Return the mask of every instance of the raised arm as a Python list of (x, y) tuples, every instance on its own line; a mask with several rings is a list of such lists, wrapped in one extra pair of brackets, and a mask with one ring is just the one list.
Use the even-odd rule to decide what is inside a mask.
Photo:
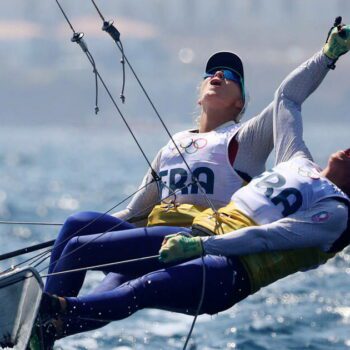
[[(239, 149), (235, 163), (235, 169), (245, 173), (252, 177), (257, 175), (265, 170), (265, 163), (267, 158), (274, 146), (276, 153), (276, 163), (289, 159), (297, 151), (310, 159), (311, 156), (302, 140), (302, 121), (300, 113), (301, 109), (301, 105), (309, 96), (321, 83), (329, 70), (328, 66), (332, 61), (320, 51), (301, 65), (287, 76), (276, 91), (274, 101), (269, 105), (257, 116), (244, 123), (238, 132), (236, 138), (239, 144)], [(285, 109), (288, 113), (281, 114), (281, 109)], [(295, 117), (290, 114), (298, 114)]]
[(283, 82), (275, 94), (274, 117), (274, 140), (276, 155), (276, 164), (282, 162), (299, 155), (311, 158), (310, 154), (302, 139), (302, 131), (301, 106), (304, 101), (320, 84), (330, 68), (335, 69), (335, 62), (350, 49), (350, 25), (340, 25), (341, 17), (337, 17), (334, 26), (330, 32), (325, 45), (322, 50), (291, 73)]
[(302, 156), (311, 159), (311, 155), (303, 140), (303, 129), (301, 111), (301, 105), (305, 100), (321, 83), (329, 70), (328, 65), (331, 61), (323, 52), (319, 52), (301, 65), (290, 74), (285, 79), (275, 93), (273, 120), (274, 141), (275, 149), (275, 164), (288, 160), (296, 156)]

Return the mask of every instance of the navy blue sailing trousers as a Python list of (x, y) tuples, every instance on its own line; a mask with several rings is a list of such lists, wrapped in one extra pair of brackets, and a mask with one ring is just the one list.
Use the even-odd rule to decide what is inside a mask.
[[(78, 296), (86, 275), (86, 271), (82, 271), (48, 277), (45, 290), (50, 293), (66, 297), (68, 304), (67, 313), (64, 317), (64, 334), (68, 335), (101, 327), (111, 321), (122, 319), (141, 309), (154, 308), (194, 315), (198, 307), (203, 286), (203, 266), (205, 270), (205, 293), (200, 313), (215, 314), (228, 308), (249, 295), (250, 289), (248, 277), (239, 260), (233, 257), (212, 256), (208, 255), (203, 258), (194, 259), (177, 264), (164, 264), (156, 258), (148, 260), (138, 261), (94, 269), (104, 271), (107, 275), (100, 285), (88, 295)], [(166, 235), (181, 231), (190, 232), (190, 230), (179, 227), (168, 227), (164, 226), (145, 228), (135, 228), (131, 225), (111, 216), (104, 216), (100, 218), (101, 214), (93, 212), (83, 212), (70, 217), (63, 227), (56, 241), (51, 258), (50, 272), (56, 272), (157, 255), (163, 240)], [(120, 231), (105, 232), (111, 229)]]

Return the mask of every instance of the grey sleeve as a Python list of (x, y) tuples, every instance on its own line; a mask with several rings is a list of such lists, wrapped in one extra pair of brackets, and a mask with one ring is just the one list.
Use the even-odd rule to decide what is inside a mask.
[[(158, 184), (153, 179), (151, 169), (149, 169), (144, 177), (137, 193), (133, 197), (126, 209), (117, 212), (112, 215), (115, 216), (123, 220), (127, 220), (131, 218), (137, 217), (146, 217), (151, 211), (154, 205), (158, 203), (160, 198), (158, 188)], [(160, 150), (155, 158), (152, 162), (152, 167), (157, 173), (159, 169), (159, 164), (162, 150)]]
[(334, 242), (346, 229), (348, 214), (348, 210), (346, 205), (333, 199), (329, 199), (317, 203), (313, 208), (306, 211), (302, 211), (267, 225), (249, 227), (232, 232), (224, 235), (206, 238), (202, 238), (204, 250), (206, 254), (230, 256), (233, 255), (244, 255), (270, 251), (297, 249), (311, 247), (318, 247), (325, 251), (329, 249)]
[(303, 131), (301, 111), (301, 105), (305, 100), (321, 83), (329, 70), (327, 66), (329, 59), (320, 51), (289, 74), (277, 90), (275, 94), (273, 114), (273, 126), (275, 153), (275, 164), (288, 160), (296, 156), (301, 156), (311, 159), (313, 158), (303, 140)]
[(237, 133), (236, 138), (239, 146), (236, 158), (234, 164), (234, 168), (247, 174), (251, 177), (257, 176), (265, 170), (265, 163), (273, 148), (273, 103), (271, 102), (261, 113), (243, 124)]
[[(298, 149), (298, 154), (311, 158), (311, 156), (302, 139), (301, 105), (304, 101), (320, 84), (329, 70), (327, 66), (331, 61), (320, 51), (301, 65), (286, 77), (275, 94), (275, 100), (257, 116), (244, 123), (238, 132), (236, 138), (239, 144), (239, 147), (234, 166), (238, 170), (244, 172), (252, 177), (258, 175), (265, 170), (265, 163), (270, 153), (274, 146), (276, 151), (276, 163), (290, 159), (291, 155), (295, 156)], [(279, 120), (283, 106), (278, 110), (279, 104), (282, 96), (288, 107), (289, 114)], [(290, 129), (290, 121), (293, 117), (295, 113), (299, 113), (297, 120), (298, 123)]]

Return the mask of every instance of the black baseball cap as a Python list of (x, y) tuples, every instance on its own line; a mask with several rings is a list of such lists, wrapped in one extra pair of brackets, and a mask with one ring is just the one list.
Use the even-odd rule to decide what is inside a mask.
[(245, 98), (244, 75), (243, 64), (239, 56), (231, 52), (221, 51), (223, 52), (218, 52), (212, 55), (209, 59), (206, 66), (205, 73), (212, 73), (217, 70), (224, 69), (230, 70), (237, 74), (241, 81), (241, 87), (244, 100)]
[(215, 70), (222, 69), (226, 69), (231, 70), (238, 74), (241, 78), (243, 82), (244, 80), (244, 74), (243, 65), (241, 60), (239, 56), (231, 52), (227, 52), (223, 51), (224, 52), (218, 52), (212, 55), (209, 59), (207, 63), (205, 72), (210, 73), (214, 71)]

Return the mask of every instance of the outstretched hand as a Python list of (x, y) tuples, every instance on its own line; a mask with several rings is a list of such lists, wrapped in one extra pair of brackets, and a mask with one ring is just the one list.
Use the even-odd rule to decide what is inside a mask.
[(350, 50), (350, 25), (339, 24), (332, 29), (328, 36), (327, 41), (323, 49), (325, 55), (334, 60), (337, 60), (340, 56), (344, 54)]
[(159, 252), (160, 255), (159, 260), (166, 263), (192, 258), (198, 257), (203, 255), (203, 251), (202, 242), (200, 237), (191, 237), (185, 236), (180, 233), (167, 236), (163, 240), (161, 248)]

